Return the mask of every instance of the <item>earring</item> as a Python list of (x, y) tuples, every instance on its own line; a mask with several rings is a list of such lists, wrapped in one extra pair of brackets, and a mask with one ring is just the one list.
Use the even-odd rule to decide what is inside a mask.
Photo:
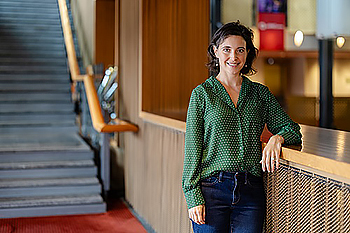
[(216, 67), (220, 65), (219, 64), (218, 59), (215, 59), (215, 65)]

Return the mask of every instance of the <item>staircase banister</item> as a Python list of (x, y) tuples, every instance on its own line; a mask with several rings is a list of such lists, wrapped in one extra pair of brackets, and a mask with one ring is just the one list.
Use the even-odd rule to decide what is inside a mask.
[(89, 107), (90, 113), (92, 119), (93, 127), (94, 127), (96, 131), (104, 133), (120, 132), (129, 131), (137, 132), (138, 131), (138, 127), (125, 121), (118, 119), (113, 120), (111, 124), (106, 124), (103, 117), (102, 112), (102, 110), (99, 101), (94, 83), (92, 74), (88, 71), (89, 74), (85, 75), (83, 80)]
[(89, 107), (90, 114), (92, 119), (92, 123), (95, 130), (99, 132), (105, 133), (120, 132), (130, 131), (137, 132), (138, 128), (137, 126), (122, 120), (118, 119), (114, 119), (110, 124), (106, 124), (103, 117), (101, 107), (99, 101), (94, 83), (92, 67), (91, 65), (87, 67), (87, 75), (80, 75), (79, 67), (76, 55), (75, 50), (72, 33), (70, 25), (66, 0), (58, 0), (63, 31), (64, 37), (67, 53), (69, 66), (71, 75), (73, 82), (83, 81), (85, 89)]
[(81, 77), (75, 50), (73, 38), (70, 24), (67, 6), (65, 0), (58, 0), (60, 12), (62, 26), (64, 37), (66, 47), (69, 66), (70, 71), (72, 80), (76, 82), (77, 81), (82, 81), (83, 77), (82, 75)]

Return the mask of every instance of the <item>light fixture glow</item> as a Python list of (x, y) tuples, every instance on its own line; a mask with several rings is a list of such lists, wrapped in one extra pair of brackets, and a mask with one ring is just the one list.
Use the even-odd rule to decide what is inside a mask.
[(344, 46), (345, 42), (345, 38), (341, 36), (339, 36), (338, 38), (337, 36), (336, 43), (338, 47), (338, 48), (342, 48)]
[(295, 46), (300, 47), (303, 41), (303, 38), (304, 36), (302, 31), (298, 30), (298, 32), (297, 30), (294, 36), (294, 42)]

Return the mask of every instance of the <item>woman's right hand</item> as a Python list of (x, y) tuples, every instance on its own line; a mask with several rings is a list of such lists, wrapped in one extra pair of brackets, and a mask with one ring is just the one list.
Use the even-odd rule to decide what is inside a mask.
[(194, 222), (200, 225), (203, 224), (205, 224), (205, 207), (204, 205), (200, 205), (195, 207), (190, 208), (188, 212), (189, 212), (189, 218)]

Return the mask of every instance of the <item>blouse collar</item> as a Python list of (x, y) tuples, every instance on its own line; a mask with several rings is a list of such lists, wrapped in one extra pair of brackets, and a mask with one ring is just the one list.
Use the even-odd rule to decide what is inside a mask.
[(244, 76), (242, 76), (242, 84), (237, 104), (237, 109), (234, 105), (234, 104), (225, 88), (216, 77), (212, 76), (207, 80), (209, 81), (209, 85), (213, 88), (214, 93), (227, 104), (234, 110), (241, 109), (244, 105), (246, 102), (247, 97), (250, 95), (252, 82), (251, 80)]

